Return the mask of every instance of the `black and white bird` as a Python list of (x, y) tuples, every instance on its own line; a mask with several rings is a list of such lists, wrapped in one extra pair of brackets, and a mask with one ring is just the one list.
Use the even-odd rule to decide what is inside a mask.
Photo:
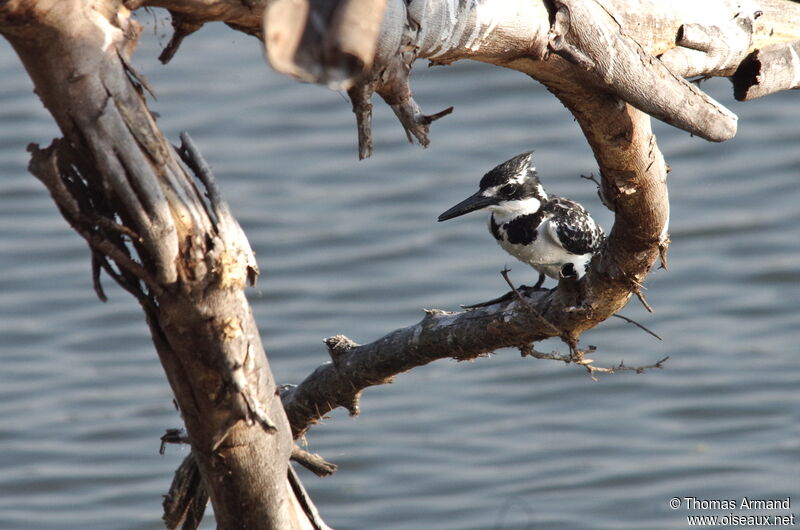
[(532, 152), (526, 152), (500, 164), (485, 174), (481, 179), (478, 192), (438, 216), (440, 222), (479, 210), (490, 210), (489, 230), (502, 248), (521, 261), (530, 265), (540, 273), (538, 281), (533, 289), (540, 288), (546, 276), (556, 279), (566, 277), (578, 279), (586, 273), (593, 256), (599, 249), (605, 238), (604, 232), (581, 205), (571, 200), (547, 194), (540, 182), (532, 160)]

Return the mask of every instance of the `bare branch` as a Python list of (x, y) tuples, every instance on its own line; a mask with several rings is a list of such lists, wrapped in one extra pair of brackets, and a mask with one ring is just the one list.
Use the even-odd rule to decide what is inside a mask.
[(261, 38), (262, 26), (262, 17), (266, 3), (262, 0), (128, 0), (124, 0), (124, 4), (132, 11), (144, 7), (160, 7), (169, 10), (171, 14), (182, 16), (197, 24), (215, 21), (221, 21), (236, 29)]
[(336, 472), (337, 466), (327, 461), (318, 454), (309, 452), (295, 445), (292, 451), (291, 459), (320, 477), (326, 477), (331, 475)]
[[(65, 217), (102, 259), (95, 260), (94, 275), (101, 268), (142, 302), (157, 351), (181, 411), (195, 460), (213, 504), (218, 525), (229, 528), (254, 527), (299, 528), (303, 523), (286, 476), (292, 445), (291, 434), (243, 287), (256, 270), (249, 244), (220, 196), (209, 169), (186, 136), (183, 152), (198, 174), (195, 180), (161, 133), (143, 95), (144, 77), (134, 73), (127, 59), (141, 28), (121, 3), (110, 0), (88, 3), (77, 0), (38, 0), (34, 2), (13, 2), (0, 11), (0, 33), (9, 40), (30, 74), (38, 94), (66, 137), (44, 151), (32, 147), (31, 170), (44, 181)], [(166, 506), (171, 525), (196, 526), (202, 512), (205, 500), (198, 504), (180, 501)], [(183, 487), (193, 499), (202, 497), (199, 487)], [(198, 482), (193, 470), (184, 474), (189, 482)]]
[(524, 302), (514, 299), (469, 311), (452, 313), (440, 310), (427, 310), (424, 318), (417, 324), (397, 330), (369, 344), (359, 345), (342, 335), (326, 339), (333, 361), (320, 366), (296, 387), (287, 388), (281, 397), (296, 439), (302, 436), (309, 427), (337, 407), (347, 408), (353, 414), (359, 413), (357, 404), (361, 391), (369, 386), (388, 383), (396, 375), (438, 359), (451, 358), (458, 360), (468, 360), (484, 356), (502, 347), (514, 347), (562, 334), (575, 321), (582, 321), (584, 317), (579, 311), (564, 311), (563, 301), (556, 292), (538, 291), (522, 297)]
[(173, 30), (173, 34), (168, 44), (162, 51), (158, 58), (162, 64), (168, 64), (174, 56), (185, 38), (198, 30), (203, 26), (203, 22), (198, 22), (187, 16), (175, 12), (171, 14)]
[[(540, 78), (536, 70), (548, 69), (548, 31), (551, 48), (594, 74), (585, 80), (609, 90), (624, 101), (656, 117), (699, 136), (716, 141), (730, 138), (736, 132), (736, 117), (680, 76), (730, 76), (749, 52), (772, 44), (800, 39), (800, 4), (786, 0), (761, 0), (752, 12), (725, 0), (707, 0), (700, 5), (657, 0), (649, 10), (628, 9), (627, 0), (591, 1), (562, 0), (556, 3), (555, 23), (551, 29), (551, 3), (511, 0), (501, 3), (433, 3), (422, 0), (383, 0), (375, 7), (362, 0), (323, 2), (313, 0), (265, 2), (229, 0), (129, 0), (125, 3), (132, 9), (146, 5), (164, 7), (193, 24), (219, 19), (238, 29), (261, 36), (261, 15), (268, 4), (266, 50), (275, 69), (299, 78), (343, 88), (373, 80), (398, 56), (409, 53), (442, 65), (467, 57), (517, 69)], [(424, 117), (413, 102), (391, 101), (409, 134), (423, 145), (429, 140), (419, 124)], [(369, 156), (368, 109), (359, 103), (359, 157)], [(364, 31), (350, 32), (342, 30), (355, 19)], [(370, 41), (379, 27), (376, 45)], [(369, 49), (375, 50), (374, 60), (369, 58)]]
[(760, 49), (752, 53), (741, 65), (732, 78), (734, 86), (734, 96), (741, 101), (746, 101), (765, 96), (783, 90), (800, 88), (800, 39), (787, 43), (777, 44)]
[[(303, 436), (307, 430), (334, 409), (340, 407), (347, 408), (353, 414), (359, 414), (357, 403), (363, 390), (370, 386), (390, 383), (396, 375), (439, 359), (469, 360), (485, 356), (503, 347), (517, 347), (535, 357), (575, 363), (584, 366), (592, 373), (609, 373), (628, 370), (640, 372), (647, 368), (660, 367), (663, 360), (651, 366), (628, 367), (623, 364), (609, 368), (590, 366), (593, 361), (584, 358), (584, 354), (593, 351), (593, 347), (583, 350), (577, 349), (576, 342), (571, 345), (572, 353), (568, 356), (535, 352), (529, 345), (548, 336), (559, 336), (559, 330), (548, 325), (547, 321), (536, 315), (539, 311), (560, 314), (550, 306), (559, 304), (557, 295), (548, 291), (537, 291), (530, 295), (519, 293), (517, 297), (491, 306), (463, 312), (453, 313), (437, 310), (428, 310), (422, 321), (406, 328), (399, 329), (369, 344), (359, 345), (341, 335), (325, 339), (333, 361), (321, 365), (299, 385), (285, 388), (282, 398), (295, 438)], [(562, 315), (572, 314), (562, 308)]]
[(300, 508), (305, 514), (313, 530), (331, 530), (322, 519), (317, 509), (302, 484), (294, 468), (290, 465), (288, 468), (288, 482), (290, 487), (294, 494), (293, 498), (297, 500)]
[(550, 46), (555, 52), (596, 75), (608, 86), (616, 96), (656, 118), (709, 140), (723, 141), (735, 136), (737, 117), (687, 81), (675, 75), (657, 59), (648, 54), (638, 43), (624, 32), (617, 15), (596, 1), (556, 0), (557, 10), (551, 36)]
[(660, 341), (664, 340), (660, 336), (648, 328), (638, 322), (634, 320), (624, 316), (616, 312), (613, 316), (634, 325), (659, 340)]
[(677, 47), (668, 50), (658, 58), (675, 74), (685, 77), (691, 77), (715, 71), (719, 76), (725, 73), (733, 73), (752, 47), (754, 20), (759, 16), (757, 12), (742, 12), (727, 20), (720, 20), (721, 25), (707, 25), (695, 23), (684, 24), (679, 28), (676, 40)]
[(568, 364), (575, 364), (586, 369), (592, 380), (596, 381), (595, 373), (613, 374), (619, 372), (630, 371), (640, 374), (649, 369), (661, 369), (669, 357), (665, 357), (650, 365), (640, 366), (626, 366), (622, 360), (617, 366), (608, 367), (596, 366), (593, 359), (586, 358), (585, 355), (593, 353), (597, 351), (594, 346), (589, 346), (584, 350), (577, 350), (572, 352), (568, 355), (560, 354), (556, 352), (547, 353), (539, 352), (529, 346), (521, 348), (522, 357), (531, 356), (538, 359), (543, 359), (559, 361)]
[(357, 83), (348, 90), (352, 105), (352, 110), (356, 117), (358, 141), (358, 145), (359, 159), (363, 160), (371, 156), (373, 151), (373, 145), (371, 133), (372, 111), (372, 105), (371, 100), (374, 90), (372, 83)]

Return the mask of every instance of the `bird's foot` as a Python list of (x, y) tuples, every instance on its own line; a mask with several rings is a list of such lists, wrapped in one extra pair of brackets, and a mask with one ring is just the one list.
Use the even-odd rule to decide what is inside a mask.
[(473, 309), (481, 307), (485, 307), (509, 301), (519, 293), (521, 295), (528, 296), (533, 293), (543, 291), (550, 291), (553, 289), (544, 288), (536, 285), (532, 286), (521, 285), (516, 288), (516, 292), (512, 290), (501, 296), (485, 302), (468, 305), (460, 305), (464, 309)]
[(472, 309), (489, 306), (504, 302), (509, 300), (516, 294), (512, 291), (509, 292), (500, 297), (484, 302), (468, 305), (460, 305), (464, 309)]

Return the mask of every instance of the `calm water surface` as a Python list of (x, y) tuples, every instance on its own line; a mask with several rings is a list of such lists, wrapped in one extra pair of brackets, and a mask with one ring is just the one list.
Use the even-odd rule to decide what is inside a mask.
[[(703, 87), (740, 115), (740, 135), (725, 144), (711, 144), (656, 122), (655, 129), (669, 165), (672, 215), (669, 272), (657, 271), (647, 279), (647, 298), (657, 312), (649, 316), (635, 300), (624, 311), (664, 336), (663, 343), (620, 321), (610, 321), (584, 335), (584, 343), (597, 345), (596, 363), (648, 364), (670, 355), (665, 371), (590, 378), (576, 367), (525, 358), (510, 350), (472, 363), (436, 362), (364, 393), (361, 416), (353, 420), (340, 410), (308, 435), (310, 447), (341, 466), (328, 480), (303, 475), (328, 524), (341, 529), (666, 529), (687, 527), (686, 514), (731, 513), (669, 508), (672, 496), (710, 499), (791, 498), (791, 508), (765, 514), (800, 514), (800, 117), (798, 93), (785, 93), (747, 104), (733, 102), (727, 82), (713, 81)], [(488, 234), (481, 214), (438, 225), (436, 215), (475, 190), (482, 172), (520, 152), (535, 148), (538, 168), (549, 190), (583, 202), (608, 229), (613, 220), (581, 175), (597, 171), (591, 153), (569, 113), (539, 85), (520, 74), (471, 62), (433, 70), (418, 62), (412, 82), (418, 101), (428, 113), (455, 104), (455, 113), (434, 125), (430, 149), (408, 145), (390, 110), (375, 101), (375, 156), (366, 162), (357, 161), (354, 119), (343, 95), (283, 78), (264, 67), (257, 41), (216, 24), (189, 38), (169, 67), (155, 62), (169, 25), (150, 25), (134, 62), (156, 87), (161, 125), (171, 138), (188, 129), (214, 167), (223, 191), (257, 251), (263, 275), (250, 296), (278, 381), (297, 382), (327, 358), (321, 339), (341, 332), (362, 343), (419, 320), (425, 307), (452, 309), (506, 292), (499, 270), (509, 264), (518, 283), (534, 281), (535, 273), (505, 255)], [(158, 436), (181, 423), (138, 307), (131, 297), (106, 281), (110, 301), (102, 305), (92, 293), (87, 245), (63, 221), (42, 185), (26, 172), (28, 142), (49, 143), (58, 133), (6, 41), (0, 45), (0, 529), (160, 529), (160, 502), (186, 450), (174, 447), (158, 456)]]

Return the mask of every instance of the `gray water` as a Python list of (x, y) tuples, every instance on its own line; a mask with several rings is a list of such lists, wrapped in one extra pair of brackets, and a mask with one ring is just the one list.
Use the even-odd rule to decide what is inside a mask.
[[(685, 529), (687, 514), (800, 514), (800, 207), (800, 101), (795, 91), (744, 104), (733, 102), (728, 82), (716, 80), (702, 86), (740, 116), (740, 133), (728, 143), (712, 144), (656, 122), (655, 129), (669, 165), (672, 214), (669, 271), (654, 271), (646, 282), (652, 316), (634, 299), (623, 312), (662, 335), (663, 343), (614, 318), (584, 335), (583, 343), (597, 345), (597, 364), (649, 364), (670, 355), (664, 370), (601, 376), (596, 383), (577, 367), (521, 357), (511, 349), (471, 363), (441, 361), (398, 377), (395, 383), (365, 391), (360, 418), (338, 411), (308, 434), (310, 449), (339, 464), (338, 474), (323, 480), (303, 472), (304, 480), (327, 522), (338, 529)], [(457, 309), (458, 304), (486, 300), (507, 290), (498, 271), (508, 264), (517, 283), (533, 282), (536, 274), (504, 254), (487, 233), (482, 214), (436, 224), (436, 215), (474, 191), (481, 174), (497, 163), (532, 147), (547, 189), (582, 202), (607, 229), (613, 218), (599, 203), (592, 184), (578, 177), (598, 170), (573, 118), (544, 88), (519, 73), (470, 62), (432, 69), (418, 62), (412, 82), (419, 103), (430, 113), (455, 104), (454, 114), (434, 124), (430, 149), (409, 145), (390, 110), (376, 100), (373, 159), (357, 161), (354, 119), (343, 95), (281, 77), (264, 66), (257, 41), (216, 24), (189, 38), (169, 67), (155, 62), (170, 26), (150, 24), (134, 62), (156, 88), (161, 125), (172, 140), (187, 129), (215, 169), (223, 192), (257, 252), (263, 275), (250, 296), (278, 381), (296, 383), (327, 358), (321, 339), (341, 332), (362, 343), (421, 319), (423, 308)], [(92, 293), (87, 245), (65, 224), (42, 185), (26, 172), (28, 142), (46, 143), (59, 134), (6, 41), (0, 43), (0, 527), (4, 529), (160, 529), (160, 502), (186, 450), (175, 446), (159, 457), (158, 436), (181, 423), (134, 299), (106, 280), (109, 303), (101, 304)], [(701, 499), (792, 498), (789, 511), (670, 509), (668, 500), (693, 496)], [(554, 342), (538, 345), (543, 350), (564, 348)]]

